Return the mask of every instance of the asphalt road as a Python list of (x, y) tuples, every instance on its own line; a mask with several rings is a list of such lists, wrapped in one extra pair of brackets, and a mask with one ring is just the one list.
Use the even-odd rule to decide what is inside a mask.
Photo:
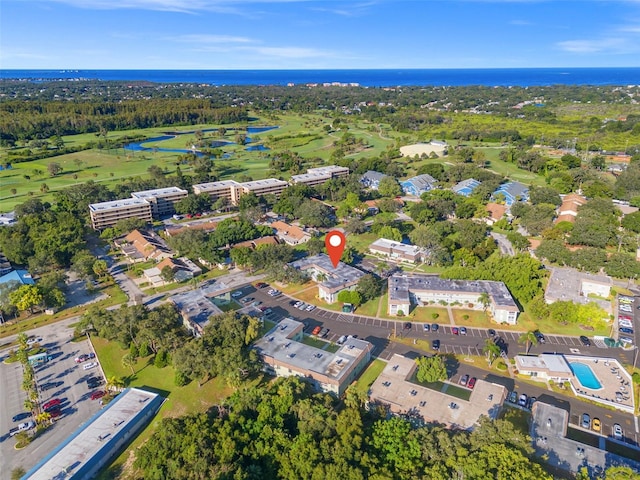
[[(9, 428), (16, 424), (11, 420), (14, 415), (25, 411), (23, 404), (26, 397), (21, 387), (22, 381), (22, 366), (18, 363), (6, 364), (0, 363), (0, 397), (3, 407), (0, 412), (0, 480), (10, 480), (11, 470), (19, 466), (27, 470), (32, 467), (62, 442), (93, 414), (101, 408), (99, 402), (90, 400), (90, 395), (93, 390), (88, 390), (85, 380), (90, 376), (100, 377), (102, 373), (99, 367), (84, 371), (82, 365), (74, 363), (74, 358), (81, 353), (90, 353), (90, 345), (87, 340), (74, 343), (70, 342), (72, 330), (66, 328), (73, 320), (64, 321), (30, 331), (31, 334), (43, 337), (43, 344), (54, 357), (51, 361), (35, 369), (38, 386), (51, 382), (55, 387), (40, 393), (41, 404), (53, 398), (59, 398), (62, 402), (62, 414), (51, 428), (21, 451), (14, 450), (15, 440), (8, 435)], [(6, 349), (0, 353), (0, 362), (6, 358), (10, 350)]]
[[(334, 342), (342, 335), (355, 335), (374, 344), (373, 355), (386, 360), (396, 353), (414, 357), (432, 353), (401, 343), (389, 341), (393, 333), (409, 338), (418, 338), (426, 340), (440, 339), (440, 352), (461, 354), (482, 355), (483, 342), (490, 337), (488, 330), (468, 327), (466, 336), (452, 334), (451, 325), (440, 324), (437, 332), (425, 332), (420, 324), (412, 324), (410, 329), (405, 328), (406, 320), (394, 321), (329, 311), (317, 308), (310, 312), (299, 310), (290, 305), (292, 298), (282, 295), (274, 298), (267, 294), (268, 288), (257, 290), (251, 286), (245, 286), (242, 291), (271, 308), (275, 318), (289, 316), (307, 323), (308, 334), (317, 324), (330, 329), (326, 339)], [(450, 368), (451, 381), (457, 383), (464, 374), (503, 385), (510, 391), (516, 390), (519, 395), (523, 393), (562, 407), (570, 412), (570, 423), (578, 425), (580, 414), (587, 413), (593, 418), (599, 418), (602, 423), (602, 435), (609, 436), (614, 423), (618, 423), (622, 426), (627, 442), (640, 446), (640, 436), (633, 415), (596, 406), (571, 397), (561, 395), (549, 390), (544, 386), (537, 386), (508, 377), (495, 374), (469, 364), (465, 363)], [(577, 336), (547, 335), (545, 345), (536, 345), (531, 348), (531, 353), (546, 353), (585, 354), (617, 358), (623, 362), (630, 352), (624, 352), (620, 349), (601, 348), (596, 346), (584, 347)], [(496, 332), (503, 340), (507, 354), (511, 357), (522, 352), (523, 346), (517, 342), (519, 334), (508, 331), (502, 331), (496, 328)]]

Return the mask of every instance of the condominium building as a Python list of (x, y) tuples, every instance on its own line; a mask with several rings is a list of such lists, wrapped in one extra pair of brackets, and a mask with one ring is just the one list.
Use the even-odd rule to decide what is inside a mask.
[(232, 203), (237, 204), (241, 196), (249, 193), (253, 193), (257, 196), (272, 194), (279, 197), (283, 190), (288, 187), (289, 184), (285, 181), (280, 180), (273, 178), (266, 179), (247, 182), (244, 182), (232, 187), (233, 191), (233, 196)]
[(412, 305), (425, 306), (431, 303), (441, 303), (450, 304), (456, 302), (467, 308), (480, 309), (486, 308), (481, 299), (482, 295), (487, 293), (489, 302), (487, 306), (494, 320), (499, 323), (516, 324), (519, 308), (504, 283), (495, 281), (476, 280), (472, 281), (443, 279), (436, 276), (396, 274), (390, 277), (388, 283), (388, 315), (398, 315), (401, 311), (405, 316), (410, 312)]
[(304, 324), (290, 318), (285, 318), (263, 337), (255, 342), (254, 348), (259, 354), (264, 364), (264, 370), (268, 373), (281, 377), (297, 376), (310, 383), (316, 391), (330, 393), (336, 396), (342, 395), (346, 389), (357, 377), (370, 361), (373, 347), (369, 342), (351, 337), (346, 339), (337, 351), (333, 352), (303, 343), (304, 335)]
[(414, 245), (409, 245), (383, 238), (380, 238), (372, 243), (369, 247), (369, 251), (374, 254), (382, 256), (392, 261), (401, 262), (417, 263), (423, 261), (427, 253), (425, 250)]
[(193, 185), (193, 190), (195, 194), (201, 194), (206, 193), (210, 195), (213, 201), (217, 200), (219, 198), (226, 198), (231, 203), (233, 203), (234, 193), (234, 188), (240, 185), (239, 183), (233, 180), (224, 180), (220, 181), (198, 184)]
[(152, 219), (152, 211), (151, 204), (143, 198), (129, 198), (125, 199), (98, 203), (89, 205), (90, 215), (93, 229), (100, 230), (113, 226), (120, 220), (132, 218), (138, 218), (150, 222)]
[(346, 167), (343, 167), (332, 165), (331, 166), (327, 166), (308, 169), (306, 174), (292, 175), (291, 180), (291, 184), (302, 184), (310, 186), (313, 186), (325, 183), (328, 180), (339, 177), (348, 175), (350, 170)]
[(172, 187), (135, 192), (131, 194), (133, 198), (138, 198), (143, 199), (150, 203), (153, 218), (158, 218), (169, 215), (174, 214), (175, 212), (174, 204), (184, 198), (188, 196), (188, 191), (174, 186)]

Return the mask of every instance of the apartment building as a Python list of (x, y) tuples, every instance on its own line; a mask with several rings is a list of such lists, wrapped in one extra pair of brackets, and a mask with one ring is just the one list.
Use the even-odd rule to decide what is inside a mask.
[(423, 261), (427, 251), (414, 245), (407, 245), (384, 238), (380, 238), (374, 242), (369, 247), (369, 251), (373, 254), (385, 257), (387, 259), (398, 262), (417, 263)]
[(302, 343), (304, 336), (304, 324), (290, 318), (285, 318), (263, 337), (255, 342), (254, 348), (259, 354), (263, 362), (263, 368), (266, 372), (279, 377), (297, 376), (311, 384), (316, 391), (329, 393), (338, 396), (342, 395), (350, 384), (359, 376), (371, 359), (372, 344), (366, 341), (354, 338), (348, 338), (335, 353)]
[(388, 313), (395, 316), (400, 312), (405, 315), (410, 312), (412, 305), (425, 306), (431, 303), (445, 302), (447, 304), (457, 302), (463, 306), (478, 310), (485, 308), (479, 298), (484, 294), (488, 294), (490, 302), (488, 308), (494, 320), (498, 323), (516, 324), (519, 308), (504, 283), (495, 281), (476, 280), (472, 281), (443, 279), (436, 276), (396, 274), (389, 278), (388, 285)]
[(226, 198), (231, 203), (233, 203), (234, 193), (234, 188), (241, 184), (233, 180), (224, 180), (222, 181), (212, 182), (192, 185), (192, 187), (195, 194), (201, 194), (206, 193), (210, 195), (213, 202), (219, 198)]
[(175, 187), (170, 187), (137, 192), (131, 194), (133, 198), (137, 198), (145, 200), (150, 203), (153, 218), (159, 218), (174, 214), (175, 212), (174, 204), (187, 196), (189, 192), (188, 191), (174, 186)]
[(129, 198), (126, 199), (90, 204), (89, 207), (92, 226), (95, 230), (102, 230), (106, 228), (114, 226), (120, 220), (132, 218), (138, 218), (150, 222), (152, 219), (152, 211), (151, 204), (143, 198)]
[(291, 180), (291, 184), (302, 184), (312, 186), (322, 184), (333, 178), (349, 175), (349, 168), (332, 165), (331, 166), (327, 166), (308, 169), (306, 174), (292, 175)]
[(250, 193), (253, 193), (257, 196), (272, 194), (279, 197), (283, 190), (290, 185), (285, 181), (272, 178), (267, 179), (259, 180), (241, 183), (236, 186), (233, 186), (233, 194), (232, 203), (237, 206), (240, 196)]
[(340, 261), (335, 269), (330, 259), (326, 254), (320, 254), (313, 256), (304, 258), (288, 264), (292, 267), (304, 272), (311, 277), (314, 281), (318, 282), (318, 297), (331, 304), (337, 302), (338, 294), (343, 290), (354, 290), (360, 278), (366, 274), (358, 269), (350, 266)]

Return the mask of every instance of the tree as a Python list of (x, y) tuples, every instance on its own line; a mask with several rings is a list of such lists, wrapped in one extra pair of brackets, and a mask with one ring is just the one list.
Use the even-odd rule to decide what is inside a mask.
[(381, 179), (379, 183), (378, 190), (381, 196), (386, 197), (394, 197), (402, 195), (402, 189), (400, 185), (396, 179), (390, 176), (386, 176)]
[(483, 354), (484, 352), (488, 363), (490, 367), (497, 357), (498, 358), (501, 352), (501, 348), (497, 345), (493, 339), (486, 339), (485, 344), (483, 348)]
[(640, 211), (637, 211), (624, 216), (621, 223), (624, 228), (631, 231), (636, 233), (640, 233)]
[(402, 234), (399, 229), (386, 225), (381, 227), (377, 233), (379, 237), (398, 242), (402, 242)]
[(43, 297), (36, 285), (23, 285), (16, 290), (10, 293), (9, 298), (11, 303), (17, 307), (21, 311), (29, 310), (30, 313), (33, 313), (33, 307), (42, 304), (43, 300)]
[(537, 342), (537, 338), (534, 332), (533, 331), (529, 331), (520, 335), (518, 339), (518, 343), (522, 344), (526, 344), (526, 354), (528, 354), (530, 350), (531, 346), (532, 346)]
[(486, 311), (491, 304), (491, 298), (488, 292), (483, 292), (479, 295), (478, 299), (478, 301), (483, 307), (483, 311), (486, 312)]
[(164, 282), (165, 282), (169, 283), (174, 281), (175, 279), (175, 274), (174, 270), (171, 266), (167, 265), (162, 268), (160, 275)]
[(423, 356), (416, 359), (417, 367), (416, 377), (419, 382), (433, 383), (439, 381), (443, 381), (447, 379), (447, 369), (443, 357), (439, 355), (435, 355), (430, 357)]
[(134, 375), (135, 373), (134, 367), (136, 363), (136, 359), (130, 354), (132, 353), (128, 353), (122, 356), (122, 365), (131, 369), (131, 374)]
[(63, 171), (62, 167), (59, 163), (55, 162), (51, 162), (47, 165), (47, 169), (49, 173), (52, 177), (57, 175)]
[(356, 290), (361, 296), (364, 301), (365, 302), (373, 299), (379, 297), (382, 292), (382, 282), (376, 277), (372, 274), (367, 274), (360, 278), (356, 287)]
[(106, 261), (107, 260), (98, 259), (93, 262), (92, 269), (93, 273), (97, 275), (99, 278), (103, 278), (108, 272), (108, 265)]

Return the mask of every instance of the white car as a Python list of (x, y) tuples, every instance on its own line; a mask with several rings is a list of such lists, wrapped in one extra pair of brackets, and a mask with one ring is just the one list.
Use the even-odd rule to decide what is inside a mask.
[(309, 312), (315, 309), (316, 308), (315, 306), (310, 304), (311, 305), (309, 305), (304, 309)]
[(613, 428), (613, 435), (616, 440), (622, 440), (623, 438), (623, 431), (620, 425), (616, 423)]
[(299, 308), (302, 304), (303, 306), (303, 302), (299, 301), (296, 301), (293, 306), (295, 307), (293, 308)]
[(43, 342), (43, 338), (39, 337), (32, 337), (27, 339), (27, 345), (33, 345), (37, 343), (41, 343)]
[(627, 320), (618, 319), (620, 320), (618, 322), (620, 326), (628, 328), (633, 328), (633, 323)]
[(237, 298), (242, 296), (244, 294), (240, 291), (235, 291), (237, 292), (234, 292), (230, 295), (234, 298)]
[(97, 366), (98, 366), (98, 362), (91, 362), (83, 365), (83, 369), (86, 370), (92, 369), (93, 368)]

